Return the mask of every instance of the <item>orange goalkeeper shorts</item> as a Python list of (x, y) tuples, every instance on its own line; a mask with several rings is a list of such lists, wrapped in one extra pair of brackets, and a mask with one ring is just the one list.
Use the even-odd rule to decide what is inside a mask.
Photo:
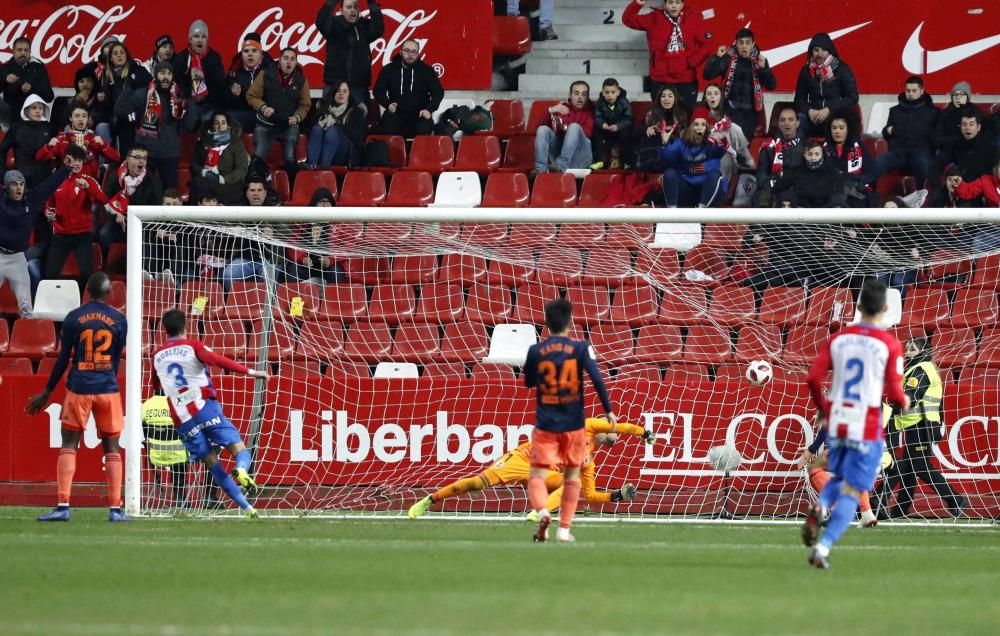
[(119, 393), (99, 394), (95, 395), (79, 394), (68, 391), (63, 402), (60, 420), (63, 428), (76, 431), (82, 431), (86, 429), (90, 416), (93, 415), (98, 433), (101, 438), (120, 436), (123, 429), (123, 410)]
[(553, 469), (558, 466), (572, 468), (581, 466), (587, 456), (587, 443), (585, 429), (581, 428), (577, 430), (559, 433), (546, 431), (535, 428), (532, 434), (531, 467)]

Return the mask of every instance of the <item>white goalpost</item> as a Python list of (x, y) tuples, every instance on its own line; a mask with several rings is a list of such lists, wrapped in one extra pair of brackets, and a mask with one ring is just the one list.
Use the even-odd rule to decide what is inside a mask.
[[(519, 371), (527, 346), (545, 337), (543, 303), (562, 296), (574, 304), (573, 336), (590, 340), (620, 418), (656, 432), (653, 446), (625, 436), (593, 453), (598, 494), (635, 484), (637, 496), (624, 500), (596, 497), (584, 505), (594, 517), (642, 521), (727, 519), (785, 521), (798, 517), (815, 494), (797, 459), (813, 438), (813, 411), (803, 376), (818, 347), (835, 329), (854, 320), (854, 302), (862, 279), (876, 275), (891, 285), (888, 324), (898, 338), (923, 343), (944, 380), (942, 427), (932, 442), (919, 447), (913, 435), (893, 433), (872, 508), (909, 520), (993, 519), (1000, 503), (1000, 336), (997, 295), (1000, 283), (1000, 212), (990, 209), (728, 209), (288, 208), (135, 206), (129, 210), (127, 267), (126, 508), (130, 514), (216, 514), (204, 471), (194, 466), (180, 475), (150, 464), (142, 447), (141, 403), (151, 395), (149, 352), (165, 339), (158, 321), (166, 308), (179, 307), (189, 315), (189, 333), (222, 354), (273, 374), (268, 382), (212, 372), (223, 410), (242, 433), (260, 489), (252, 503), (266, 514), (405, 516), (410, 504), (456, 480), (478, 474), (530, 437), (535, 393), (525, 388)], [(518, 484), (504, 484), (437, 502), (429, 514), (447, 518), (519, 518), (527, 509), (526, 492)], [(734, 446), (740, 464), (725, 474), (713, 468), (707, 454), (717, 446)], [(760, 387), (747, 382), (745, 371), (757, 359), (770, 363), (774, 377)], [(599, 403), (588, 387), (586, 414), (598, 415)], [(165, 486), (173, 479), (185, 480), (181, 490)]]

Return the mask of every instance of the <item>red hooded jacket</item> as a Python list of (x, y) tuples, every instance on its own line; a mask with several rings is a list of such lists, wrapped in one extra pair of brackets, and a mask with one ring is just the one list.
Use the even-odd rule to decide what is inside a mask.
[(550, 113), (549, 121), (544, 124), (553, 129), (556, 133), (561, 135), (566, 132), (566, 128), (571, 124), (575, 123), (581, 126), (586, 137), (591, 138), (593, 131), (595, 120), (595, 109), (593, 103), (588, 99), (582, 109), (576, 109), (567, 99), (559, 104), (566, 106), (569, 110), (568, 114)]
[(54, 147), (48, 144), (41, 147), (36, 154), (36, 159), (40, 161), (57, 159), (62, 160), (70, 143), (76, 143), (78, 137), (82, 137), (83, 146), (87, 153), (87, 159), (83, 167), (83, 173), (96, 179), (99, 175), (99, 166), (98, 157), (103, 156), (111, 163), (119, 163), (121, 159), (119, 153), (91, 130), (80, 133), (75, 131), (62, 131), (55, 136), (58, 142)]
[[(71, 174), (59, 187), (49, 202), (50, 206), (54, 206), (56, 215), (53, 225), (54, 233), (67, 235), (89, 233), (93, 231), (93, 205), (107, 203), (108, 199), (95, 179), (82, 173)], [(82, 188), (76, 183), (78, 179), (84, 179), (87, 183), (87, 189)]]
[(663, 9), (656, 9), (644, 14), (639, 13), (642, 6), (633, 1), (629, 3), (622, 16), (622, 21), (625, 26), (637, 30), (645, 31), (649, 50), (649, 72), (651, 81), (663, 83), (697, 83), (698, 77), (697, 68), (705, 62), (712, 53), (712, 34), (708, 31), (700, 13), (687, 9), (682, 10), (678, 17), (685, 49), (677, 52), (668, 52), (668, 47), (674, 28)]
[(957, 186), (955, 191), (958, 197), (962, 199), (974, 199), (981, 196), (984, 197), (989, 207), (1000, 207), (1000, 180), (993, 174), (987, 174), (971, 182), (964, 182)]

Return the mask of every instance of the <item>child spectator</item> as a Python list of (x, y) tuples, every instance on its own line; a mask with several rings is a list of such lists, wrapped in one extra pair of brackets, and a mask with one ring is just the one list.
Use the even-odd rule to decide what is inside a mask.
[(783, 175), (772, 188), (772, 198), (782, 207), (801, 207), (822, 208), (845, 207), (844, 176), (835, 164), (833, 159), (827, 157), (820, 142), (808, 139), (803, 145), (803, 165), (785, 170)]
[(595, 108), (595, 126), (593, 136), (593, 155), (597, 162), (590, 167), (596, 169), (606, 168), (615, 170), (624, 168), (624, 158), (628, 156), (628, 145), (632, 137), (633, 113), (626, 92), (614, 78), (608, 78), (603, 82), (601, 94)]
[(82, 173), (97, 180), (99, 174), (99, 165), (98, 156), (102, 156), (112, 163), (120, 163), (120, 157), (117, 151), (113, 148), (101, 137), (88, 127), (90, 120), (89, 112), (83, 103), (71, 104), (68, 120), (68, 125), (36, 153), (36, 160), (62, 160), (66, 155), (67, 148), (73, 145), (81, 147), (86, 153), (86, 158)]
[(720, 78), (726, 109), (732, 121), (740, 127), (747, 139), (755, 136), (760, 114), (765, 113), (764, 91), (773, 91), (777, 86), (777, 82), (767, 60), (757, 47), (754, 34), (749, 28), (743, 28), (737, 32), (734, 44), (730, 47), (720, 46), (715, 55), (709, 58), (703, 70), (703, 79), (708, 80)]
[(756, 165), (752, 156), (749, 151), (749, 142), (743, 129), (730, 118), (728, 108), (725, 103), (722, 87), (716, 83), (710, 83), (705, 89), (701, 106), (706, 108), (714, 121), (713, 130), (723, 134), (727, 137), (729, 151), (728, 156), (723, 159), (722, 166), (723, 176), (728, 180), (733, 178), (736, 174), (738, 167), (743, 167), (754, 171)]
[(105, 204), (108, 200), (95, 178), (82, 173), (87, 154), (86, 150), (74, 144), (66, 149), (64, 163), (72, 171), (56, 191), (46, 211), (46, 217), (52, 224), (53, 231), (48, 250), (45, 269), (45, 279), (57, 278), (71, 252), (76, 255), (81, 281), (86, 281), (93, 271), (92, 245), (93, 241), (94, 204)]
[(215, 109), (224, 109), (229, 89), (225, 79), (226, 72), (220, 54), (209, 46), (209, 32), (207, 24), (202, 19), (197, 19), (189, 26), (188, 47), (176, 54), (172, 61), (175, 77), (185, 97), (190, 98), (191, 104), (200, 113), (199, 118), (206, 121)]

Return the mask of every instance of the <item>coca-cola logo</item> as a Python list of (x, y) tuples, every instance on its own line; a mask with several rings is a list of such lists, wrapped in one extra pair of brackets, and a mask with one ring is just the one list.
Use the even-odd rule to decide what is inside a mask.
[[(287, 48), (294, 48), (299, 54), (298, 60), (301, 65), (324, 64), (326, 41), (315, 25), (298, 22), (284, 23), (285, 10), (280, 7), (273, 7), (263, 11), (250, 21), (241, 33), (235, 46), (239, 49), (246, 34), (253, 32), (260, 34), (262, 47), (266, 50), (274, 52)], [(391, 9), (383, 9), (382, 13), (387, 25), (387, 36), (376, 40), (371, 45), (373, 64), (387, 65), (404, 42), (411, 39), (417, 41), (423, 49), (430, 39), (415, 37), (415, 31), (431, 22), (438, 13), (437, 9), (430, 12), (420, 9), (407, 14)], [(436, 62), (433, 66), (439, 77), (444, 75), (444, 66)], [(395, 30), (389, 33), (389, 23), (395, 21)]]
[(97, 58), (102, 40), (112, 35), (123, 41), (127, 38), (124, 32), (116, 33), (112, 32), (116, 24), (124, 22), (135, 10), (135, 5), (114, 5), (106, 10), (89, 5), (68, 5), (58, 8), (45, 19), (22, 19), (0, 20), (0, 52), (0, 62), (7, 62), (12, 56), (11, 52), (15, 40), (21, 37), (29, 37), (32, 42), (32, 56), (46, 64), (56, 62), (64, 65), (89, 63)]

